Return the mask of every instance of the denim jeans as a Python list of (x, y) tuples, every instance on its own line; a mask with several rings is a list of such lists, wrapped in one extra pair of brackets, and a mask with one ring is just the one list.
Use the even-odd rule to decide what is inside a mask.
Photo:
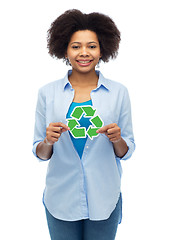
[(45, 206), (47, 220), (49, 231), (51, 238), (51, 240), (101, 240), (114, 240), (116, 235), (117, 229), (122, 211), (122, 198), (120, 194), (120, 197), (116, 206), (116, 207), (108, 219), (99, 221), (94, 221), (87, 219), (85, 219), (77, 221), (65, 221), (54, 218), (48, 211), (46, 207)]

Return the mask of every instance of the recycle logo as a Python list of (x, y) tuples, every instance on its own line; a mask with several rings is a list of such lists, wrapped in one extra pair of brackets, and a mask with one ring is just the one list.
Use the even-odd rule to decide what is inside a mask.
[[(92, 106), (84, 106), (80, 107), (78, 106), (74, 108), (71, 114), (71, 117), (73, 118), (67, 119), (67, 120), (71, 135), (75, 138), (86, 138), (86, 134), (92, 141), (93, 139), (93, 138), (98, 136), (100, 134), (96, 133), (96, 131), (103, 126), (103, 122), (101, 118), (97, 115), (95, 116), (96, 109), (93, 109)], [(88, 127), (87, 132), (85, 127), (80, 127), (79, 121), (83, 115), (84, 113), (84, 118), (90, 118), (90, 122), (93, 124)]]

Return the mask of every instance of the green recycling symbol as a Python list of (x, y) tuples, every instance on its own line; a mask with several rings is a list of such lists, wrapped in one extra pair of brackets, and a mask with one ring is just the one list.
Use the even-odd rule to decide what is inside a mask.
[[(72, 118), (67, 119), (68, 125), (69, 129), (70, 127), (70, 132), (73, 137), (76, 138), (86, 138), (87, 135), (91, 140), (93, 140), (93, 138), (98, 136), (98, 133), (96, 133), (97, 130), (103, 126), (103, 122), (101, 118), (97, 115), (95, 115), (96, 109), (95, 109), (91, 106), (84, 106), (80, 107), (78, 106), (74, 108), (71, 114), (71, 116)], [(86, 129), (85, 127), (80, 127), (79, 121), (83, 115), (83, 113), (85, 118), (90, 118), (90, 122), (93, 124), (89, 126), (87, 130)]]

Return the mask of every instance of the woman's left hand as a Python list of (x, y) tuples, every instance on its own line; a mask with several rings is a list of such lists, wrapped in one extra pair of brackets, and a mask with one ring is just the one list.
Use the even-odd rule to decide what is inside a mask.
[(112, 143), (114, 143), (118, 142), (122, 139), (121, 136), (121, 129), (119, 127), (116, 123), (114, 123), (104, 126), (95, 132), (100, 133), (104, 133), (109, 139)]

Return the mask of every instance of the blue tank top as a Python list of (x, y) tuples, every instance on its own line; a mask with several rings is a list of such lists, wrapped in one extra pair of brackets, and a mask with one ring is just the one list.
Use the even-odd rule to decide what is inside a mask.
[[(70, 132), (69, 132), (71, 139), (75, 148), (78, 153), (79, 157), (80, 155), (80, 160), (81, 158), (83, 153), (84, 147), (86, 143), (87, 139), (87, 135), (86, 138), (74, 138), (71, 134)], [(66, 116), (67, 119), (71, 117), (71, 114), (74, 108), (78, 106), (81, 106), (88, 105), (92, 106), (92, 101), (90, 100), (85, 102), (80, 103), (72, 102), (69, 108), (68, 112)], [(85, 127), (87, 131), (89, 125), (91, 125), (90, 118), (84, 118), (84, 113), (79, 121), (80, 127)]]

